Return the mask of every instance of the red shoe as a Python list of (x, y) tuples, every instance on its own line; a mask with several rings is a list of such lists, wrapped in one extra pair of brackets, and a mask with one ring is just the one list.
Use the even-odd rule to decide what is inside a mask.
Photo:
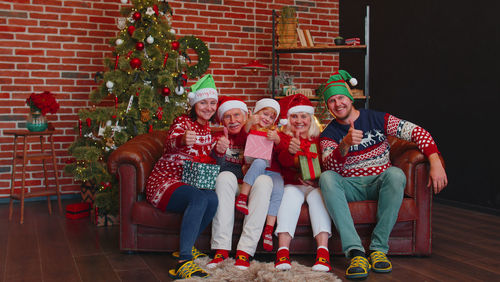
[(214, 257), (206, 266), (207, 268), (212, 269), (214, 268), (227, 258), (229, 257), (229, 253), (228, 250), (223, 250), (219, 249), (215, 251), (217, 252), (216, 253)]
[(327, 272), (331, 271), (330, 261), (329, 259), (330, 255), (328, 250), (324, 247), (319, 247), (317, 250), (317, 254), (316, 261), (312, 268), (312, 270), (317, 271)]
[(289, 270), (291, 269), (291, 265), (289, 255), (289, 249), (287, 248), (281, 248), (283, 249), (279, 249), (276, 256), (275, 267), (276, 269), (283, 270)]
[(238, 250), (237, 249), (236, 256), (236, 261), (234, 265), (239, 269), (244, 270), (248, 269), (249, 265), (250, 267), (249, 257), (250, 255), (245, 252)]
[(272, 234), (274, 227), (270, 225), (266, 225), (264, 229), (262, 237), (263, 237), (263, 246), (264, 250), (268, 251), (272, 251), (273, 247), (273, 241)]
[(247, 203), (248, 199), (248, 195), (243, 194), (239, 194), (236, 200), (235, 207), (236, 205), (236, 210), (246, 215), (248, 215), (248, 208)]

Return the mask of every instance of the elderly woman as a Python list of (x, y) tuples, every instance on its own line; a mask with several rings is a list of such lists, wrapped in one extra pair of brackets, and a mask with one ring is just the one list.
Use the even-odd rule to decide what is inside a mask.
[(281, 164), (284, 183), (284, 193), (277, 217), (277, 227), (275, 233), (278, 237), (279, 244), (275, 264), (276, 269), (287, 270), (291, 269), (289, 254), (290, 243), (293, 238), (300, 213), (302, 204), (307, 201), (309, 209), (309, 213), (314, 237), (317, 243), (317, 252), (316, 261), (311, 270), (316, 271), (331, 271), (329, 256), (328, 240), (331, 235), (331, 221), (319, 188), (311, 181), (303, 180), (297, 166), (298, 153), (301, 149), (301, 144), (312, 143), (319, 147), (319, 139), (320, 129), (314, 119), (314, 109), (309, 99), (300, 93), (292, 96), (288, 96), (280, 101), (283, 116), (288, 119), (280, 121), (284, 126), (280, 133), (281, 143), (277, 146), (278, 160)]
[(178, 265), (169, 271), (169, 275), (174, 279), (181, 279), (193, 277), (207, 277), (208, 273), (196, 265), (193, 260), (198, 257), (204, 255), (195, 248), (194, 244), (200, 233), (208, 226), (215, 214), (218, 206), (218, 201), (216, 193), (210, 190), (202, 190), (181, 181), (184, 161), (191, 160), (198, 156), (208, 155), (214, 147), (214, 143), (209, 125), (209, 121), (213, 118), (217, 108), (218, 94), (211, 75), (206, 75), (191, 87), (192, 92), (188, 95), (191, 108), (188, 114), (183, 114), (174, 120), (168, 132), (168, 136), (165, 142), (165, 153), (156, 164), (147, 182), (146, 191), (147, 200), (154, 206), (162, 211), (174, 212), (183, 214), (180, 233), (180, 251), (173, 254), (178, 260)]

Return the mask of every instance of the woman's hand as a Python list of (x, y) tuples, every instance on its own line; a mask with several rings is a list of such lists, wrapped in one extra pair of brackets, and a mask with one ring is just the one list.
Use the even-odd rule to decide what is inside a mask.
[(191, 129), (191, 125), (189, 124), (188, 123), (187, 129), (184, 134), (183, 141), (184, 145), (189, 146), (191, 146), (195, 144), (196, 140), (196, 132)]
[(293, 137), (291, 138), (288, 150), (290, 154), (295, 155), (300, 149), (300, 142), (299, 133), (295, 132), (295, 137)]

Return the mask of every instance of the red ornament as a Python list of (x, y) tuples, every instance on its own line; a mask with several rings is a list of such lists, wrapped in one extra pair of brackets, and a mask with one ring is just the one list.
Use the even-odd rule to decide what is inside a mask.
[(112, 119), (116, 119), (118, 117), (116, 115), (112, 115)]
[(135, 26), (129, 26), (127, 29), (128, 32), (130, 36), (132, 36), (135, 30)]
[(173, 41), (171, 44), (173, 50), (177, 50), (179, 48), (180, 44), (178, 41)]
[(169, 53), (166, 53), (164, 58), (163, 67), (165, 67), (167, 60), (169, 56)]
[(159, 121), (160, 120), (161, 120), (163, 115), (163, 111), (162, 107), (158, 107), (158, 109), (156, 115)]
[(141, 19), (141, 13), (137, 11), (133, 13), (132, 18), (137, 21)]
[(143, 50), (145, 46), (143, 42), (137, 42), (135, 46), (137, 50), (141, 51), (142, 50)]
[(117, 54), (116, 57), (115, 65), (114, 69), (116, 70), (118, 66), (119, 58), (119, 54)]
[(149, 125), (149, 129), (148, 131), (150, 134), (153, 130), (153, 125)]
[(172, 93), (171, 92), (170, 88), (166, 87), (163, 87), (162, 90), (162, 95), (164, 96), (168, 96)]
[(153, 9), (157, 17), (159, 14), (159, 10), (157, 5), (155, 5), (157, 4), (153, 5)]
[(185, 87), (187, 83), (188, 77), (186, 74), (182, 74), (182, 79), (183, 77), (182, 82), (183, 87)]
[(130, 66), (134, 69), (136, 69), (140, 67), (142, 63), (140, 59), (136, 58), (134, 58), (130, 60)]
[(87, 126), (90, 127), (91, 127), (92, 121), (90, 118), (87, 118), (86, 121)]

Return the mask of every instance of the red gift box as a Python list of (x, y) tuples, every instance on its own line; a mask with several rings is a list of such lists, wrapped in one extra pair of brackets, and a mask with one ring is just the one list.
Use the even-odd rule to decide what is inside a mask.
[(71, 219), (79, 219), (87, 217), (90, 215), (90, 204), (88, 203), (77, 203), (73, 204), (68, 204), (66, 207), (66, 218)]
[(360, 38), (350, 38), (348, 39), (345, 40), (346, 45), (360, 45)]
[(271, 161), (272, 156), (274, 141), (267, 139), (267, 132), (254, 130), (251, 130), (248, 135), (245, 147), (244, 153), (245, 161), (248, 163), (252, 162), (255, 159), (263, 159), (267, 161), (267, 165), (269, 168)]

